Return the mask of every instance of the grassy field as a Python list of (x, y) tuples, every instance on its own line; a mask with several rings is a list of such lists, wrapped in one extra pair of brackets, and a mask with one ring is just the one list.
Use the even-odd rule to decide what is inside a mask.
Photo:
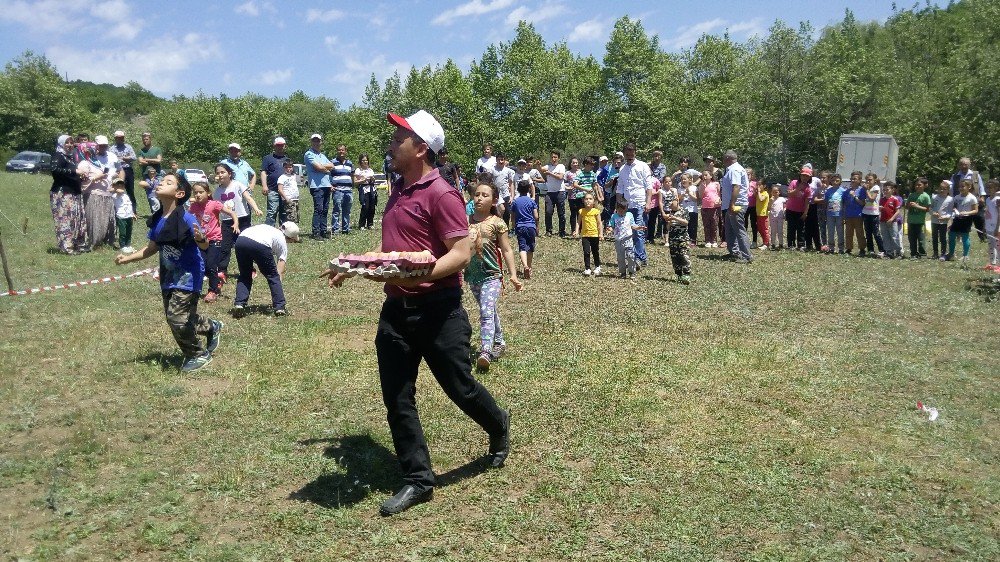
[[(440, 483), (434, 501), (387, 520), (377, 515), (378, 504), (401, 485), (382, 407), (372, 340), (382, 296), (379, 285), (358, 279), (332, 291), (315, 277), (332, 254), (374, 246), (377, 234), (368, 232), (292, 246), (285, 287), (291, 317), (224, 318), (232, 295), (202, 310), (227, 322), (223, 342), (210, 368), (185, 377), (178, 373), (179, 355), (162, 315), (156, 282), (148, 277), (33, 296), (0, 297), (0, 537), (0, 558), (14, 560), (916, 560), (997, 560), (1000, 556), (998, 517), (998, 306), (982, 275), (950, 264), (761, 252), (751, 267), (715, 260), (721, 250), (696, 249), (692, 285), (675, 284), (666, 247), (651, 248), (650, 266), (634, 281), (583, 278), (579, 243), (541, 238), (534, 276), (522, 293), (506, 293), (500, 307), (510, 353), (481, 379), (512, 412), (512, 455), (502, 471), (482, 471), (487, 436), (453, 406), (423, 367), (418, 401)], [(109, 249), (74, 258), (54, 254), (46, 177), (0, 174), (0, 210), (16, 222), (29, 218), (27, 237), (0, 221), (16, 285), (26, 288), (154, 267), (155, 260), (118, 268)], [(941, 410), (935, 423), (914, 409), (918, 399)], [(266, 287), (257, 286), (251, 303), (266, 303)], [(975, 261), (982, 265), (985, 245), (974, 242)]]

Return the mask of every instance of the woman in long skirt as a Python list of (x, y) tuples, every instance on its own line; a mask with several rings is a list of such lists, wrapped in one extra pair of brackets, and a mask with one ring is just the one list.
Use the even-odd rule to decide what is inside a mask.
[(116, 228), (113, 196), (111, 192), (111, 171), (104, 168), (95, 158), (96, 153), (93, 145), (88, 145), (82, 151), (85, 157), (80, 160), (77, 169), (82, 177), (82, 187), (85, 215), (88, 237), (92, 247), (96, 248), (104, 244), (114, 245), (116, 241)]
[(81, 190), (81, 179), (77, 172), (75, 157), (74, 142), (71, 136), (64, 134), (59, 137), (56, 149), (56, 154), (51, 171), (53, 182), (50, 192), (50, 204), (55, 226), (57, 248), (60, 252), (71, 255), (89, 251), (85, 216)]

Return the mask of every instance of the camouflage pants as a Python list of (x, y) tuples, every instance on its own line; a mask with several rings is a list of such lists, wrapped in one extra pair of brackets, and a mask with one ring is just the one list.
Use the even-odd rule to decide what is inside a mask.
[(296, 223), (298, 225), (300, 219), (299, 200), (297, 199), (290, 201), (282, 201), (282, 208), (281, 218), (282, 222), (289, 221)]
[(212, 328), (211, 319), (198, 314), (197, 307), (200, 295), (196, 292), (192, 292), (173, 289), (164, 291), (163, 296), (164, 309), (167, 322), (179, 347), (186, 358), (198, 356), (205, 352), (205, 346), (198, 336), (208, 336)]
[(689, 245), (689, 238), (686, 226), (679, 228), (671, 228), (669, 232), (669, 247), (673, 269), (677, 275), (690, 275), (691, 271), (691, 263)]

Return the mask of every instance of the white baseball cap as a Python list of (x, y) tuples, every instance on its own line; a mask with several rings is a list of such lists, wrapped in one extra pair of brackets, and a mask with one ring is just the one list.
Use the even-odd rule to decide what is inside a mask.
[(285, 145), (286, 143), (285, 139), (280, 136), (276, 136), (273, 142), (273, 145)]
[(311, 135), (310, 140), (323, 140), (323, 138), (319, 133), (315, 133)]
[(300, 231), (298, 225), (294, 222), (288, 221), (283, 223), (282, 222), (280, 229), (283, 233), (285, 237), (293, 240), (297, 242), (300, 241)]
[(603, 155), (599, 157), (599, 162), (604, 161), (608, 161), (608, 157), (604, 155)]
[(387, 120), (398, 127), (406, 129), (414, 133), (424, 141), (435, 154), (444, 148), (445, 141), (445, 137), (443, 129), (439, 122), (430, 114), (424, 110), (420, 110), (407, 118), (404, 118), (392, 113), (387, 114)]
[(228, 148), (235, 148), (238, 150), (242, 150), (240, 145), (237, 143), (233, 142), (228, 145)]
[(120, 130), (116, 130), (113, 135), (115, 137), (124, 137), (125, 135), (124, 131)]
[(106, 136), (102, 135), (97, 135), (95, 138), (95, 144), (100, 145), (107, 145), (109, 144), (108, 139)]

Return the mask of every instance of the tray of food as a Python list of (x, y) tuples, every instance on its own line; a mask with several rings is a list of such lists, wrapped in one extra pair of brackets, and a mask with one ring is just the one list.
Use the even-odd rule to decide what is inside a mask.
[(342, 254), (330, 261), (330, 268), (334, 271), (352, 276), (357, 275), (382, 278), (393, 277), (418, 277), (429, 274), (436, 259), (428, 250), (418, 252), (368, 252), (364, 254)]

